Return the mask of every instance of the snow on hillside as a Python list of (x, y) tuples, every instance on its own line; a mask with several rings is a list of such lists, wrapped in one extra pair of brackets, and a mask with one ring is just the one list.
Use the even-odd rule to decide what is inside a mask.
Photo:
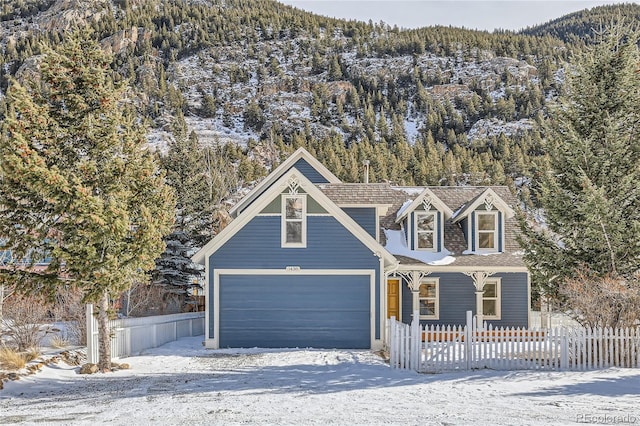
[[(337, 118), (331, 124), (316, 122), (311, 113), (314, 87), (325, 84), (331, 101), (340, 98), (344, 102), (349, 89), (354, 87), (350, 81), (327, 81), (327, 71), (315, 75), (310, 67), (301, 65), (296, 58), (303, 54), (299, 42), (276, 41), (258, 42), (253, 50), (269, 52), (263, 63), (238, 46), (230, 46), (202, 51), (178, 61), (167, 70), (171, 81), (184, 95), (191, 112), (187, 122), (205, 144), (219, 139), (244, 144), (250, 136), (257, 140), (275, 124), (277, 133), (297, 131), (309, 125), (316, 135), (325, 135), (336, 128)], [(426, 88), (428, 95), (436, 99), (454, 102), (457, 97), (468, 98), (474, 94), (471, 87), (478, 85), (489, 91), (494, 101), (506, 97), (506, 88), (501, 81), (503, 74), (511, 74), (512, 84), (507, 88), (514, 92), (524, 91), (528, 85), (537, 81), (537, 69), (523, 61), (502, 57), (496, 57), (489, 51), (474, 49), (467, 58), (459, 51), (457, 57), (445, 57), (427, 53), (417, 56), (409, 55), (394, 57), (359, 57), (354, 48), (340, 53), (342, 62), (352, 76), (373, 76), (386, 82), (417, 71), (433, 77), (440, 76), (444, 83)], [(258, 102), (265, 117), (265, 126), (254, 134), (246, 128), (243, 115), (248, 104), (253, 101)], [(424, 112), (408, 107), (405, 118), (405, 135), (409, 142), (414, 142), (419, 128), (425, 119)], [(531, 129), (530, 122), (505, 123), (494, 121), (489, 135), (499, 134), (504, 126), (508, 134)], [(202, 108), (205, 95), (214, 98), (217, 106), (207, 119), (197, 112)], [(345, 113), (343, 119), (350, 125), (355, 121), (352, 113)], [(470, 139), (487, 136), (482, 131), (468, 134)], [(382, 84), (382, 95), (387, 94)]]
[(206, 350), (201, 345), (201, 337), (182, 339), (138, 356), (121, 360), (133, 368), (108, 374), (78, 375), (75, 368), (61, 364), (47, 367), (39, 374), (5, 384), (5, 389), (0, 391), (0, 423), (41, 424), (200, 424), (419, 424), (535, 425), (589, 423), (640, 423), (640, 410), (637, 403), (640, 395), (640, 369), (626, 369), (580, 372), (475, 371), (428, 375), (390, 369), (377, 355), (367, 351), (295, 349)]

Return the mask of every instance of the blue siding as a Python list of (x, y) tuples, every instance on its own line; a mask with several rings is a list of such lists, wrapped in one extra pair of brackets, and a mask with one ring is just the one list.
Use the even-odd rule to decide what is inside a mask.
[[(380, 261), (371, 251), (339, 223), (335, 218), (328, 216), (307, 216), (307, 248), (281, 248), (280, 216), (256, 216), (231, 238), (209, 258), (210, 271), (209, 282), (213, 283), (214, 269), (283, 269), (287, 266), (298, 266), (302, 269), (367, 269), (376, 271), (375, 306), (375, 338), (380, 339), (380, 331), (379, 327), (380, 313), (377, 308), (380, 302)], [(210, 292), (208, 296), (209, 310), (213, 313), (213, 286), (209, 286)], [(210, 338), (214, 337), (213, 314), (210, 321)]]
[[(432, 273), (428, 278), (439, 278), (440, 315), (438, 320), (432, 320), (422, 321), (423, 324), (462, 325), (466, 324), (466, 311), (470, 310), (476, 315), (476, 302), (475, 289), (472, 278), (460, 273)], [(496, 326), (528, 327), (528, 291), (527, 272), (518, 273), (498, 273), (492, 276), (501, 278), (501, 320), (487, 321), (487, 323)], [(402, 308), (402, 321), (410, 324), (413, 308), (411, 291), (403, 281)]]
[(411, 323), (413, 311), (412, 290), (407, 286), (407, 281), (403, 278), (400, 283), (401, 289), (401, 294), (402, 316), (402, 322), (407, 323), (407, 324)]
[(468, 218), (465, 217), (465, 218), (460, 221), (461, 229), (463, 233), (465, 240), (465, 241), (468, 245), (469, 238), (468, 231)]
[(441, 225), (442, 225), (442, 214), (439, 210), (437, 213), (437, 218), (435, 227), (435, 231), (437, 236), (436, 250), (438, 251), (442, 251), (443, 247), (442, 246), (442, 240), (441, 229), (443, 229)]
[(407, 225), (407, 231), (408, 237), (407, 235), (408, 240), (407, 241), (411, 243), (409, 244), (407, 245), (409, 246), (411, 250), (415, 250), (415, 237), (414, 239), (415, 232), (414, 228), (415, 224), (415, 212), (411, 212), (408, 216)]
[(503, 237), (502, 226), (503, 216), (502, 212), (498, 212), (498, 250), (499, 252), (503, 252)]
[(220, 347), (301, 347), (336, 348), (369, 348), (371, 344), (370, 337), (370, 276), (315, 276), (297, 275), (263, 276), (247, 275), (243, 276), (231, 275), (220, 277)]
[[(323, 176), (304, 159), (300, 158), (299, 160), (295, 162), (292, 168), (295, 168), (299, 171), (308, 179), (314, 184), (329, 183), (329, 181)], [(289, 169), (283, 173), (283, 174), (289, 171)]]
[(487, 321), (487, 323), (500, 326), (528, 327), (528, 286), (527, 273), (499, 273), (494, 275), (494, 277), (501, 277), (501, 292), (502, 296), (501, 311), (501, 321)]
[(407, 243), (408, 246), (409, 239), (408, 241), (409, 229), (409, 221), (410, 223), (409, 217), (411, 216), (409, 216), (403, 220), (403, 224), (402, 229), (404, 233), (405, 240)]
[(468, 236), (471, 240), (471, 250), (474, 251), (476, 250), (475, 240), (476, 230), (476, 217), (475, 213), (474, 213), (470, 215), (471, 217), (471, 234), (472, 235)]
[(376, 218), (376, 209), (372, 207), (351, 207), (341, 209), (348, 215), (364, 229), (375, 239), (376, 237)]

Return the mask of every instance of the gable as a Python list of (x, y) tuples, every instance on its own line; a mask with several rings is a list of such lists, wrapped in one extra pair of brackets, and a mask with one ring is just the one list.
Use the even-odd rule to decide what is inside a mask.
[(339, 179), (303, 148), (299, 148), (286, 160), (282, 163), (265, 178), (261, 181), (241, 200), (236, 205), (230, 209), (229, 214), (233, 217), (237, 217), (241, 212), (249, 207), (260, 195), (266, 191), (279, 179), (285, 174), (295, 169), (311, 182), (320, 184), (325, 183), (340, 183)]
[(456, 223), (470, 216), (472, 212), (479, 210), (500, 210), (506, 217), (506, 219), (512, 219), (515, 215), (515, 211), (499, 196), (490, 188), (488, 188), (468, 202), (457, 211), (452, 218), (453, 222)]
[[(325, 195), (308, 179), (293, 167), (268, 188), (249, 206), (245, 209), (222, 231), (192, 257), (193, 262), (204, 264), (205, 259), (225, 245), (232, 238), (258, 215), (278, 216), (277, 220), (281, 219), (282, 207), (277, 206), (285, 193), (303, 194), (306, 200), (310, 200), (307, 204), (307, 208), (313, 212), (307, 212), (309, 217), (322, 216), (330, 216), (339, 223), (351, 234), (372, 252), (378, 256), (382, 257), (387, 265), (392, 265), (397, 263), (394, 257), (390, 254), (360, 226)], [(339, 245), (340, 241), (333, 240), (333, 244)], [(278, 228), (279, 233), (281, 229), (280, 226), (272, 225)], [(332, 256), (329, 251), (326, 256)]]
[(315, 184), (321, 184), (330, 183), (327, 177), (320, 172), (317, 168), (312, 165), (304, 158), (300, 158), (286, 171), (288, 171), (294, 168), (296, 169), (310, 181)]
[(453, 215), (453, 211), (434, 194), (429, 188), (425, 188), (412, 202), (408, 202), (403, 205), (397, 213), (396, 222), (398, 223), (402, 221), (414, 211), (418, 209), (427, 210), (435, 210), (439, 211), (448, 219)]

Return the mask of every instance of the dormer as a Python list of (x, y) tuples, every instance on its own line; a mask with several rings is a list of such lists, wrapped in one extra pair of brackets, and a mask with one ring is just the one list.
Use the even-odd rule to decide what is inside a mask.
[(453, 215), (452, 210), (441, 201), (429, 188), (425, 188), (415, 200), (408, 200), (399, 210), (396, 217), (396, 223), (400, 224), (406, 239), (407, 247), (411, 250), (437, 252), (444, 251), (444, 222)]
[(515, 216), (515, 213), (511, 207), (490, 188), (488, 188), (464, 205), (456, 212), (452, 218), (454, 223), (459, 223), (465, 235), (467, 243), (467, 252), (482, 254), (504, 252), (505, 221)]

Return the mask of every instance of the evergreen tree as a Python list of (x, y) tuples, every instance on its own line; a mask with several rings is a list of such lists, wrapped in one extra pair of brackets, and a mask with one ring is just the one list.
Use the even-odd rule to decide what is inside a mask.
[(161, 157), (161, 164), (166, 173), (167, 183), (174, 189), (176, 196), (176, 219), (171, 233), (165, 238), (166, 248), (161, 257), (156, 260), (156, 269), (154, 273), (154, 284), (164, 286), (169, 293), (176, 294), (182, 303), (188, 296), (188, 291), (194, 283), (201, 281), (203, 268), (191, 262), (190, 256), (213, 236), (213, 221), (215, 206), (212, 202), (205, 174), (206, 162), (204, 151), (200, 146), (195, 133), (188, 137), (186, 124), (182, 115), (178, 113), (173, 124), (174, 139), (169, 145), (166, 155)]
[(639, 35), (620, 26), (600, 35), (601, 42), (583, 54), (570, 74), (566, 95), (555, 110), (548, 128), (546, 146), (550, 155), (551, 171), (543, 176), (539, 198), (544, 211), (548, 231), (534, 231), (523, 222), (525, 258), (533, 273), (534, 280), (554, 294), (567, 277), (573, 277), (583, 266), (600, 276), (608, 275), (629, 278), (638, 273), (640, 262), (640, 84), (638, 80), (638, 66), (640, 59), (638, 44)]
[(40, 65), (40, 75), (25, 85), (13, 80), (8, 91), (9, 112), (2, 125), (0, 137), (0, 234), (5, 240), (5, 246), (32, 264), (47, 259), (49, 267), (41, 274), (17, 267), (6, 273), (22, 292), (45, 292), (51, 296), (59, 286), (72, 286), (83, 290), (85, 302), (98, 302), (101, 371), (110, 370), (110, 342), (108, 326), (109, 300), (134, 282), (145, 279), (145, 271), (153, 269), (155, 258), (165, 249), (162, 239), (169, 231), (173, 218), (173, 197), (147, 148), (145, 135), (137, 119), (127, 112), (123, 102), (125, 85), (114, 81), (110, 65), (112, 60), (88, 32), (73, 32), (56, 49), (46, 49)]

